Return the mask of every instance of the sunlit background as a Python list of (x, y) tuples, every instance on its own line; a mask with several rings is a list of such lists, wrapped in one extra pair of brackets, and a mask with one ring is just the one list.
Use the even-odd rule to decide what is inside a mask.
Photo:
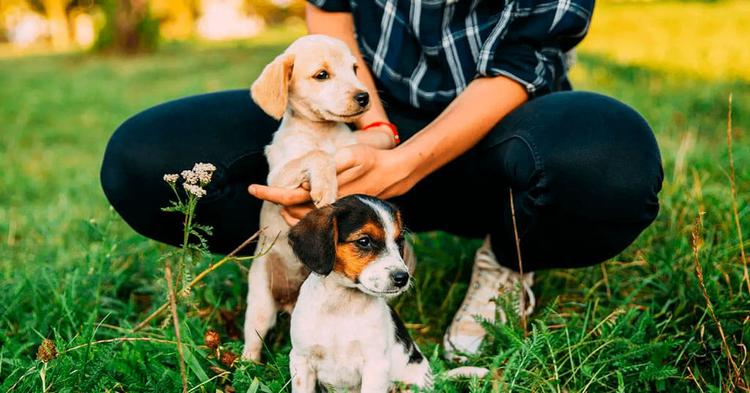
[[(1, 0), (0, 5), (0, 56), (19, 55), (37, 52), (88, 50), (133, 53), (156, 50), (159, 44), (180, 41), (205, 41), (242, 40), (257, 36), (270, 28), (285, 24), (298, 25), (302, 22), (304, 2), (300, 0)], [(669, 68), (696, 73), (708, 77), (747, 78), (750, 52), (747, 48), (748, 35), (744, 33), (750, 18), (750, 1), (699, 1), (677, 2), (653, 1), (614, 2), (605, 0), (598, 5), (591, 32), (582, 47), (584, 51), (605, 54), (620, 62)]]
[(297, 0), (66, 0), (3, 0), (0, 4), (0, 42), (4, 43), (6, 53), (27, 53), (31, 51), (57, 51), (76, 50), (113, 51), (132, 53), (153, 50), (162, 42), (189, 40), (205, 40), (209, 41), (245, 39), (258, 35), (271, 25), (282, 23), (300, 23), (304, 3)]
[[(470, 385), (477, 391), (739, 391), (743, 383), (730, 371), (730, 358), (747, 371), (746, 347), (750, 347), (750, 298), (743, 282), (742, 248), (750, 245), (750, 1), (598, 1), (589, 33), (578, 49), (578, 60), (571, 72), (573, 87), (614, 96), (640, 111), (656, 132), (666, 171), (659, 218), (627, 251), (598, 267), (542, 272), (537, 275), (538, 312), (531, 317), (533, 330), (527, 337), (517, 330), (495, 330), (495, 344), (471, 364), (494, 368), (490, 380)], [(133, 114), (167, 100), (224, 89), (247, 88), (267, 63), (304, 31), (302, 0), (0, 0), (0, 391), (42, 391), (35, 351), (43, 337), (54, 338), (60, 350), (122, 335), (164, 299), (160, 260), (168, 248), (137, 235), (111, 211), (99, 185), (98, 172), (106, 143), (116, 127)], [(146, 342), (100, 346), (69, 352), (45, 368), (53, 391), (173, 391), (180, 385), (173, 347)], [(420, 235), (414, 239), (419, 261), (415, 287), (394, 303), (426, 354), (437, 354), (442, 335), (466, 289), (476, 242), (440, 235)], [(245, 290), (244, 266), (226, 266), (206, 278), (206, 285), (195, 290), (184, 319), (186, 343), (200, 345), (206, 327), (219, 329), (226, 348), (239, 352)], [(290, 347), (281, 327), (268, 341), (275, 360), (266, 366), (240, 365), (218, 380), (215, 367), (222, 367), (207, 351), (194, 350), (189, 366), (190, 385), (210, 391), (282, 391), (289, 378), (283, 361)], [(706, 289), (725, 334), (718, 334), (695, 276), (696, 263), (702, 264)], [(171, 329), (154, 326), (147, 336), (171, 341)], [(441, 381), (439, 391), (467, 391), (470, 386)], [(733, 94), (732, 139), (727, 136), (728, 95)], [(730, 177), (729, 141), (733, 147), (736, 177)], [(450, 367), (437, 356), (431, 362), (438, 369)], [(265, 386), (251, 390), (249, 381), (257, 377)], [(196, 272), (208, 264), (208, 257), (197, 264)], [(701, 241), (691, 242), (691, 233), (697, 232)]]

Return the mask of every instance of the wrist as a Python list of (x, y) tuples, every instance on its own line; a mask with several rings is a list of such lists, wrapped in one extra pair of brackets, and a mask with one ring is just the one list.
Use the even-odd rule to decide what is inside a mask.
[(361, 130), (355, 132), (358, 143), (367, 145), (379, 149), (386, 150), (394, 148), (393, 138), (389, 129), (372, 128), (367, 130)]
[(389, 136), (391, 140), (391, 147), (396, 146), (401, 142), (397, 127), (392, 123), (385, 121), (378, 121), (367, 125), (362, 128), (363, 131), (372, 130), (378, 130), (382, 132), (386, 132)]
[(377, 134), (379, 139), (382, 141), (386, 149), (391, 149), (398, 145), (398, 135), (394, 128), (392, 128), (384, 124), (372, 123), (375, 125), (373, 126), (362, 128), (365, 132)]
[(397, 174), (399, 181), (402, 185), (400, 194), (406, 193), (423, 178), (419, 174), (420, 162), (419, 157), (413, 154), (407, 146), (402, 146), (397, 148), (392, 149), (394, 170)]

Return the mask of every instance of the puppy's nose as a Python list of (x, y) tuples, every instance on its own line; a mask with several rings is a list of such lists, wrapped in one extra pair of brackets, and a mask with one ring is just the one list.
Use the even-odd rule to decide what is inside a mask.
[(400, 288), (403, 287), (408, 283), (409, 279), (409, 273), (405, 271), (395, 271), (391, 273), (391, 277), (395, 285)]
[(359, 93), (354, 96), (354, 100), (359, 104), (359, 106), (363, 108), (367, 106), (369, 102), (369, 94), (366, 92), (362, 92), (360, 93)]

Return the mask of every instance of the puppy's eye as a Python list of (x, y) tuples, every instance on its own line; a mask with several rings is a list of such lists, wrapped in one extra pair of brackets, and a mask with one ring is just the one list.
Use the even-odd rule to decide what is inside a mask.
[(320, 81), (329, 79), (330, 77), (329, 73), (325, 70), (320, 70), (317, 74), (313, 75), (316, 80), (320, 80)]
[(358, 66), (355, 64), (353, 67), (353, 71), (356, 76), (358, 70)]
[(372, 247), (372, 242), (370, 237), (368, 236), (364, 236), (356, 240), (357, 245), (361, 248), (366, 249), (368, 249)]

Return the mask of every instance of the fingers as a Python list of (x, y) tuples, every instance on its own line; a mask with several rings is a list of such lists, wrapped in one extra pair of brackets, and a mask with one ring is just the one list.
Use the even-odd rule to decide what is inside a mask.
[(339, 150), (335, 155), (337, 178), (339, 189), (346, 184), (362, 177), (371, 165), (371, 157), (372, 149), (363, 146), (355, 145)]
[(289, 214), (285, 208), (281, 210), (281, 214), (283, 219), (285, 220), (288, 225), (292, 226), (296, 225), (299, 221), (301, 219), (292, 216), (290, 213)]
[(306, 203), (308, 204), (288, 206), (283, 209), (283, 210), (292, 217), (296, 219), (301, 219), (305, 217), (309, 212), (316, 207), (311, 203)]
[(357, 145), (354, 145), (338, 150), (335, 155), (336, 170), (337, 174), (345, 171), (359, 164), (359, 160), (357, 156)]
[(285, 206), (296, 205), (306, 203), (311, 201), (309, 191), (303, 188), (289, 189), (265, 186), (265, 185), (252, 184), (248, 188), (248, 192), (253, 196), (260, 199)]
[(310, 211), (314, 209), (314, 205), (310, 203), (307, 203), (302, 205), (295, 205), (284, 207), (281, 211), (282, 218), (291, 226), (295, 225), (300, 220), (306, 216)]

